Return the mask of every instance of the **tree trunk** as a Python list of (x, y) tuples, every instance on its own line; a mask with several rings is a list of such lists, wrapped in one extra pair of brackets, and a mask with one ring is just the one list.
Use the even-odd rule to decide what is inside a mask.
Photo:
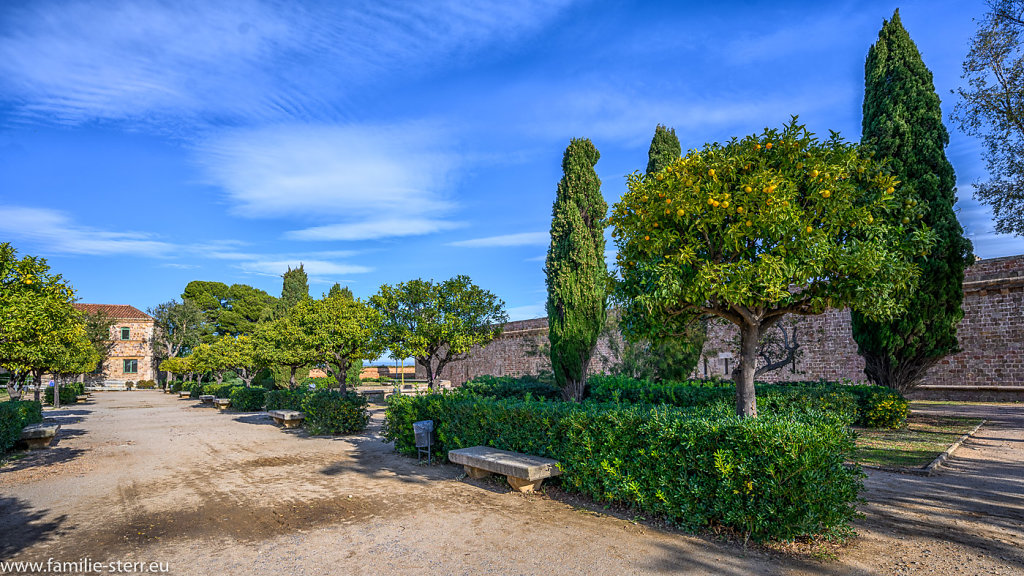
[(54, 384), (53, 397), (53, 408), (56, 410), (60, 408), (60, 399), (59, 395), (60, 387), (60, 381), (59, 377), (53, 380)]
[(563, 388), (562, 393), (564, 401), (578, 402), (582, 402), (584, 397), (590, 360), (590, 354), (587, 354), (582, 363), (582, 367), (579, 378), (574, 378), (567, 375)]
[(740, 364), (734, 373), (734, 378), (736, 386), (736, 407), (737, 415), (744, 417), (757, 417), (757, 412), (754, 381), (756, 369), (760, 331), (760, 325), (745, 321), (740, 327), (741, 339), (741, 357)]
[(346, 381), (349, 362), (347, 358), (339, 358), (335, 367), (335, 379), (337, 380), (339, 387), (339, 391), (344, 395), (347, 391), (347, 386)]
[[(425, 367), (427, 376), (428, 386), (430, 390), (434, 390), (434, 373), (431, 364), (431, 358), (430, 356), (422, 358), (417, 358), (416, 361)], [(403, 382), (404, 380), (404, 373), (403, 375)]]
[(41, 402), (41, 389), (40, 391), (41, 386), (42, 374), (34, 374), (33, 381), (35, 386), (34, 397), (34, 401)]
[(291, 366), (290, 371), (289, 388), (294, 390), (297, 386), (296, 377), (297, 366)]

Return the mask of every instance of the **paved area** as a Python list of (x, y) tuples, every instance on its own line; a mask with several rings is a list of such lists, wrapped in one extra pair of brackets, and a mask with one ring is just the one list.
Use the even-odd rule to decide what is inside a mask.
[(306, 436), (302, 431), (281, 431), (263, 414), (225, 413), (154, 391), (97, 393), (95, 403), (52, 413), (63, 425), (55, 447), (19, 458), (0, 468), (0, 560), (63, 560), (162, 562), (175, 574), (543, 574), (558, 572), (577, 574), (1018, 574), (1024, 569), (1024, 406), (927, 407), (944, 413), (978, 413), (992, 422), (958, 452), (941, 475), (927, 478), (878, 472), (867, 478), (865, 518), (856, 525), (861, 536), (830, 561), (788, 556), (661, 529), (558, 498), (512, 493), (499, 482), (464, 480), (456, 466), (428, 466), (398, 455), (376, 435), (380, 414), (365, 435), (341, 439)]

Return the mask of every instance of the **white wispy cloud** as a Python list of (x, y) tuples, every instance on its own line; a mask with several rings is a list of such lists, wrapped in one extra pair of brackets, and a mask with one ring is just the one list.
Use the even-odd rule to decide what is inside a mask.
[(212, 137), (196, 149), (197, 156), (211, 183), (224, 190), (233, 212), (243, 217), (262, 218), (299, 217), (330, 222), (288, 232), (286, 238), (301, 240), (356, 240), (425, 234), (460, 226), (444, 217), (455, 207), (446, 195), (460, 162), (458, 155), (450, 151), (450, 138), (444, 128), (423, 121), (390, 126), (366, 125), (283, 125), (229, 131)]
[(320, 260), (304, 260), (300, 262), (293, 260), (262, 260), (240, 262), (236, 267), (246, 272), (261, 275), (278, 277), (284, 274), (288, 268), (296, 268), (300, 263), (305, 271), (310, 277), (320, 277), (367, 273), (373, 271), (371, 267)]
[(138, 232), (113, 232), (77, 224), (64, 212), (50, 209), (8, 205), (0, 207), (0, 235), (25, 242), (48, 253), (91, 255), (132, 255), (161, 258), (170, 257), (177, 252), (177, 245), (156, 239), (150, 234)]
[(536, 303), (508, 308), (506, 311), (511, 321), (538, 318), (543, 317), (547, 315), (545, 302), (541, 301)]
[(543, 246), (550, 243), (550, 233), (546, 232), (527, 232), (525, 233), (520, 233), (479, 238), (453, 242), (448, 244), (449, 246), (464, 247), (501, 247), (524, 246)]
[(991, 258), (1014, 255), (1024, 254), (1024, 238), (1017, 236), (996, 233), (991, 208), (978, 202), (973, 198), (974, 184), (958, 184), (959, 200), (956, 205), (958, 219), (964, 228), (966, 236), (974, 243), (974, 253), (983, 258)]
[(438, 219), (413, 218), (408, 219), (396, 218), (383, 218), (320, 226), (290, 231), (285, 235), (288, 239), (315, 241), (351, 241), (423, 235), (441, 231), (455, 229), (464, 225), (463, 223)]
[(173, 123), (188, 120), (342, 118), (347, 95), (371, 82), (422, 74), (439, 66), (452, 66), (483, 50), (494, 51), (544, 27), (560, 12), (566, 2), (537, 0), (467, 3), (456, 0), (424, 3), (372, 0), (345, 2), (298, 3), (279, 0), (239, 0), (226, 3), (201, 0), (160, 1), (156, 0), (66, 0), (5, 5), (0, 25), (0, 92), (22, 118), (75, 124), (97, 119)]

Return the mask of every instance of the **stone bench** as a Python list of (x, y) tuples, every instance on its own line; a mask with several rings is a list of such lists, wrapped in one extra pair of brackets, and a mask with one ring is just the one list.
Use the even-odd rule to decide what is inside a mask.
[(179, 399), (190, 399), (191, 397), (191, 392), (189, 391), (179, 391), (178, 393)]
[(214, 395), (202, 395), (198, 397), (203, 403), (208, 404), (212, 404), (213, 402), (216, 398)]
[(48, 448), (60, 429), (60, 424), (48, 422), (26, 425), (22, 430), (20, 440), (26, 444), (29, 450)]
[(219, 410), (223, 411), (231, 407), (231, 400), (223, 398), (218, 398), (214, 400), (214, 403)]
[(79, 402), (85, 402), (89, 400), (91, 396), (87, 395), (77, 395), (76, 397), (76, 401)]
[(283, 426), (286, 428), (294, 428), (301, 425), (305, 418), (304, 413), (298, 411), (288, 410), (274, 410), (267, 413), (273, 419), (276, 424)]
[(449, 451), (448, 456), (449, 461), (463, 465), (467, 475), (476, 479), (485, 477), (493, 473), (505, 475), (510, 486), (518, 492), (531, 492), (540, 487), (544, 479), (562, 474), (558, 467), (558, 462), (552, 459), (481, 446), (467, 448)]

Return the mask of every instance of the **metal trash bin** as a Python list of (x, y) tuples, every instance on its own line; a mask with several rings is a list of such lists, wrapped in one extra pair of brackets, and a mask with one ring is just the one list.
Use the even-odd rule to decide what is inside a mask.
[(413, 428), (416, 446), (419, 459), (425, 451), (428, 457), (428, 464), (432, 462), (432, 446), (434, 442), (434, 422), (431, 420), (413, 422)]

